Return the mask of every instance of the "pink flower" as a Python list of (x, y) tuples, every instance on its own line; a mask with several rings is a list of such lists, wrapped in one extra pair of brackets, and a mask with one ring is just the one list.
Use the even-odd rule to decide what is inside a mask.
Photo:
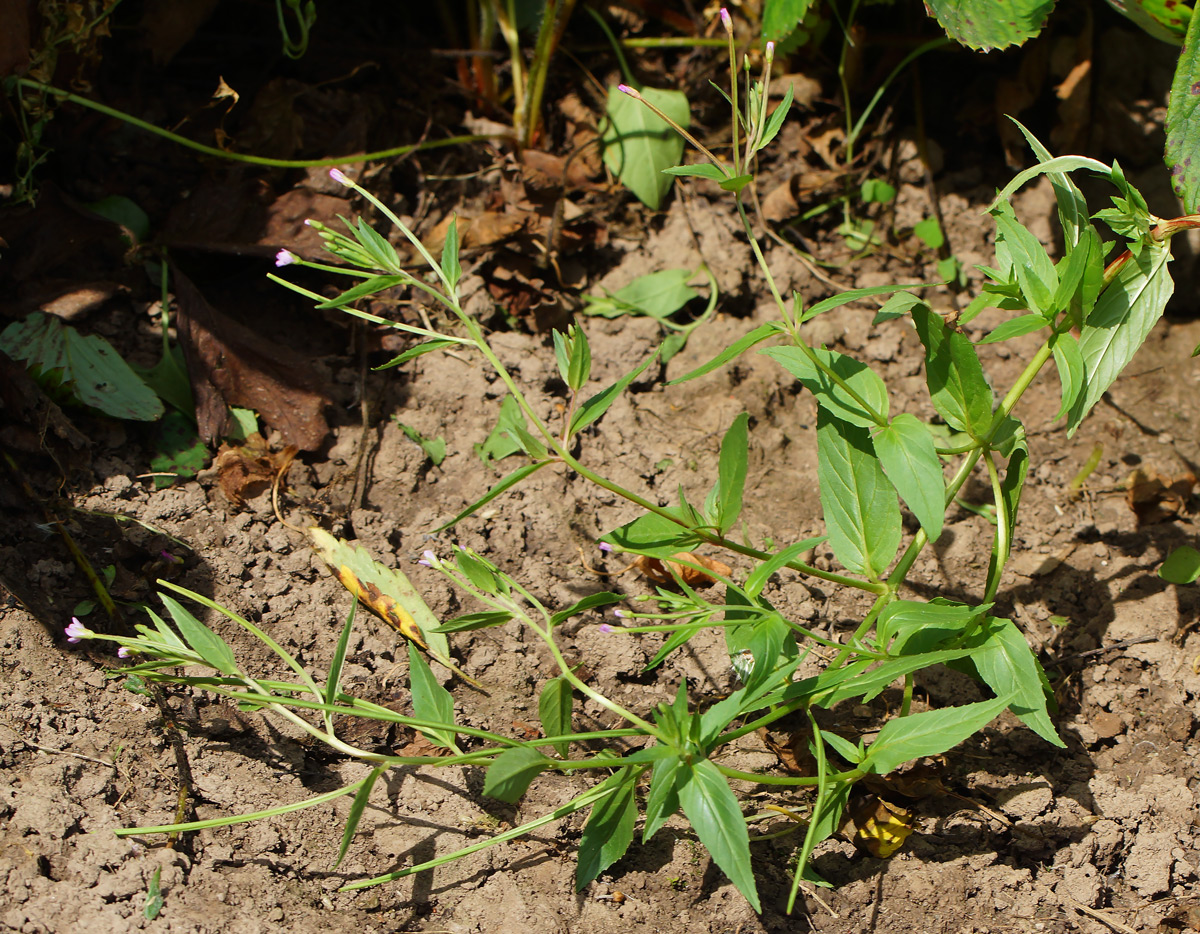
[(601, 552), (605, 554), (611, 553), (613, 549), (612, 545), (606, 542), (601, 542), (598, 547)]
[(619, 619), (627, 619), (627, 613), (623, 610), (617, 608), (614, 612), (614, 616)]
[(133, 653), (131, 649), (125, 646), (121, 646), (118, 650), (118, 657), (125, 659), (130, 658)]
[(766, 45), (766, 58), (769, 60), (773, 58), (775, 47), (775, 43), (772, 41), (768, 41)]
[(720, 18), (725, 29), (731, 34), (733, 30), (731, 16), (726, 8), (720, 8)]
[(331, 168), (329, 171), (330, 178), (339, 183), (348, 187), (352, 187), (354, 183), (340, 170), (336, 168)]
[(641, 96), (637, 90), (625, 84), (619, 84), (617, 89), (621, 92), (635, 99), (641, 99)]
[(64, 629), (70, 643), (79, 643), (84, 639), (92, 637), (94, 634), (82, 624), (78, 618), (72, 616), (72, 621), (70, 625)]
[(599, 631), (605, 634), (609, 634), (615, 631), (615, 627), (611, 626), (610, 624), (604, 623), (599, 626)]
[(274, 264), (278, 267), (282, 267), (296, 263), (300, 259), (296, 255), (285, 249), (280, 249), (276, 255)]
[(435, 567), (439, 565), (439, 560), (433, 551), (428, 549), (423, 552), (422, 558), (416, 563), (428, 567)]

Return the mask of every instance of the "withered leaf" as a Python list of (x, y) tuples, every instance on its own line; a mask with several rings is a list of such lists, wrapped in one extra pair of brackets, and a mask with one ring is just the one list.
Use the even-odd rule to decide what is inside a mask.
[(245, 445), (239, 446), (223, 444), (214, 460), (219, 487), (231, 502), (239, 507), (271, 486), (277, 473), (287, 467), (295, 456), (296, 449), (293, 445), (279, 452), (272, 453), (261, 435), (255, 434), (249, 437)]
[[(689, 552), (681, 552), (666, 560), (645, 556), (638, 556), (631, 565), (654, 584), (663, 585), (672, 583), (677, 575), (689, 587), (706, 587), (718, 582), (713, 574), (727, 577), (733, 572), (730, 567), (719, 561)], [(711, 574), (690, 565), (695, 565), (708, 570)]]
[(322, 445), (329, 431), (323, 412), (328, 397), (309, 360), (277, 342), (262, 336), (212, 307), (189, 279), (175, 269), (175, 289), (179, 305), (177, 328), (197, 406), (197, 419), (200, 436), (212, 444), (229, 430), (229, 406), (247, 407), (259, 413), (263, 420), (282, 435), (284, 442), (308, 452)]
[(850, 805), (848, 813), (855, 829), (853, 840), (856, 847), (877, 858), (888, 858), (901, 848), (914, 829), (915, 814), (874, 795), (867, 795)]
[(1172, 477), (1165, 476), (1152, 469), (1147, 471), (1139, 468), (1131, 473), (1126, 481), (1126, 502), (1135, 515), (1139, 526), (1171, 520), (1188, 511), (1188, 503), (1197, 484), (1197, 477), (1189, 471)]

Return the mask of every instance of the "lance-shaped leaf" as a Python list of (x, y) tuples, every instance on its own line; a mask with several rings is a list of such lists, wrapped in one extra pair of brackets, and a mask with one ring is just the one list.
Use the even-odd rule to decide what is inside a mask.
[[(1200, 212), (1200, 161), (1196, 160), (1196, 155), (1200, 150), (1200, 94), (1196, 91), (1200, 83), (1200, 16), (1193, 12), (1184, 39), (1184, 44), (1177, 63), (1169, 99), (1166, 122), (1167, 134), (1165, 157), (1172, 176), (1172, 184), (1183, 205), (1185, 213)], [(1177, 12), (1181, 13), (1185, 8), (1181, 6)]]
[(1003, 240), (1012, 262), (1012, 267), (1030, 310), (1044, 314), (1051, 310), (1052, 301), (1059, 284), (1057, 272), (1044, 247), (1031, 232), (1017, 221), (1011, 205), (1006, 202), (1000, 202), (991, 210), (997, 227), (997, 238)]
[(657, 351), (647, 358), (639, 367), (620, 378), (617, 382), (588, 399), (577, 411), (571, 421), (569, 434), (573, 435), (601, 417), (619, 396), (636, 378), (642, 374), (657, 357)]
[(677, 755), (669, 755), (656, 759), (652, 767), (650, 787), (647, 798), (642, 843), (648, 842), (667, 820), (679, 810), (678, 784), (685, 778), (684, 764)]
[[(428, 663), (413, 643), (409, 643), (408, 650), (410, 669), (410, 688), (414, 713), (417, 719), (450, 725), (454, 723), (454, 703), (452, 695), (435, 679)], [(450, 749), (455, 749), (455, 733), (451, 730), (420, 729), (421, 733), (435, 745)]]
[(728, 363), (755, 345), (780, 332), (780, 324), (769, 322), (754, 329), (732, 344), (708, 362), (682, 376), (670, 381), (665, 385), (675, 385), (692, 380), (708, 373)]
[(517, 802), (537, 775), (552, 765), (554, 760), (550, 759), (531, 747), (513, 747), (500, 752), (487, 769), (483, 791), (484, 794), (510, 804)]
[(1066, 748), (1049, 717), (1048, 702), (1049, 690), (1044, 671), (1033, 654), (1024, 637), (1012, 621), (991, 617), (980, 644), (975, 648), (969, 658), (980, 678), (998, 695), (1009, 697), (1009, 707), (1022, 721), (1044, 739), (1061, 748)]
[(868, 430), (846, 423), (820, 408), (817, 421), (818, 455), (818, 475), (821, 501), (831, 546), (837, 559), (848, 569), (878, 579), (890, 564), (899, 546), (901, 537), (901, 516), (896, 491), (888, 480), (873, 450)]
[(975, 733), (1001, 713), (1013, 701), (1011, 695), (988, 701), (894, 718), (885, 723), (874, 742), (868, 747), (867, 756), (859, 766), (862, 770), (878, 774), (886, 774), (904, 763), (924, 757), (944, 753)]
[(755, 910), (761, 913), (761, 906), (751, 865), (748, 833), (743, 815), (733, 792), (715, 765), (710, 760), (702, 760), (687, 768), (678, 788), (678, 797), (685, 815), (716, 864), (730, 879)]
[(713, 518), (722, 536), (732, 527), (741, 511), (743, 494), (748, 468), (748, 414), (742, 413), (736, 417), (724, 436), (720, 450), (717, 482), (714, 489), (715, 497)]
[(1071, 408), (1068, 418), (1068, 436), (1072, 435), (1090, 410), (1109, 388), (1132, 358), (1162, 314), (1166, 304), (1173, 292), (1174, 284), (1168, 268), (1171, 258), (1170, 245), (1149, 242), (1135, 255), (1130, 256), (1101, 296), (1080, 331), (1079, 346), (1085, 373), (1085, 386)]
[(942, 318), (924, 304), (913, 306), (911, 313), (920, 338), (926, 350), (926, 378), (933, 405), (951, 427), (966, 432), (979, 441), (990, 427), (992, 415), (992, 395), (974, 347), (966, 336), (948, 327)]
[(606, 780), (604, 784), (616, 787), (614, 792), (593, 805), (578, 848), (576, 875), (576, 891), (581, 891), (602, 872), (622, 857), (632, 842), (637, 815), (635, 791), (641, 769), (627, 766)]
[(878, 423), (876, 416), (886, 418), (889, 410), (889, 400), (886, 386), (881, 378), (866, 364), (852, 357), (818, 347), (812, 349), (813, 354), (843, 381), (872, 411), (868, 410), (818, 366), (798, 346), (765, 348), (761, 353), (777, 361), (803, 384), (813, 395), (819, 406), (851, 424), (866, 428), (875, 427)]
[[(565, 677), (557, 677), (546, 682), (539, 696), (538, 706), (539, 716), (546, 737), (567, 735), (571, 732), (572, 722), (572, 687)], [(564, 740), (554, 744), (554, 748), (563, 759), (567, 758), (569, 753), (569, 742)]]
[(873, 436), (874, 448), (885, 473), (920, 523), (930, 542), (936, 541), (941, 533), (945, 509), (945, 486), (940, 459), (937, 455), (934, 440), (927, 427), (911, 414), (903, 413), (894, 417), (887, 427), (879, 430)]
[(1077, 341), (1070, 333), (1061, 333), (1054, 338), (1051, 347), (1060, 378), (1062, 393), (1062, 403), (1055, 420), (1064, 416), (1073, 406), (1083, 388), (1085, 380), (1084, 362)]
[(160, 597), (188, 646), (210, 666), (225, 675), (232, 676), (237, 674), (237, 665), (232, 651), (223, 639), (197, 619), (177, 601), (167, 595), (159, 593)]
[[(601, 537), (601, 540), (624, 550), (660, 558), (670, 558), (681, 552), (688, 552), (703, 540), (681, 525), (655, 513), (648, 513)], [(685, 519), (688, 513), (681, 507), (668, 507), (668, 511)]]

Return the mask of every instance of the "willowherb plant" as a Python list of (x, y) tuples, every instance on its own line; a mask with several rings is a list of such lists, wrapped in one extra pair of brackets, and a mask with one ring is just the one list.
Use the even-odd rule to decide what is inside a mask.
[[(788, 904), (791, 910), (802, 878), (823, 885), (808, 863), (816, 845), (837, 831), (857, 783), (954, 747), (1008, 709), (1050, 744), (1063, 745), (1052, 722), (1047, 677), (1014, 622), (993, 613), (1030, 463), (1017, 403), (1052, 358), (1058, 370), (1068, 431), (1073, 432), (1140, 347), (1172, 293), (1170, 238), (1200, 218), (1156, 219), (1118, 168), (1077, 156), (1054, 158), (1026, 132), (1039, 162), (1002, 189), (987, 212), (996, 226), (996, 260), (979, 295), (960, 315), (944, 317), (903, 286), (857, 289), (805, 307), (797, 294), (790, 304), (779, 294), (742, 202), (760, 151), (779, 132), (789, 101), (769, 112), (764, 81), (730, 93), (735, 132), (729, 165), (699, 146), (708, 162), (671, 169), (675, 175), (708, 177), (729, 191), (780, 318), (756, 328), (676, 383), (698, 378), (758, 346), (810, 390), (817, 403), (818, 481), (827, 535), (766, 552), (728, 537), (740, 515), (748, 467), (748, 418), (737, 416), (722, 438), (716, 482), (702, 505), (684, 499), (665, 508), (593, 471), (573, 451), (580, 437), (654, 360), (654, 355), (610, 386), (589, 395), (591, 356), (585, 331), (576, 325), (554, 335), (554, 355), (570, 395), (560, 425), (543, 421), (457, 297), (461, 274), (455, 225), (450, 225), (440, 261), (376, 198), (336, 171), (331, 174), (377, 207), (420, 252), (433, 275), (404, 271), (392, 246), (361, 219), (344, 233), (318, 226), (329, 250), (355, 268), (326, 268), (362, 280), (332, 301), (279, 280), (319, 303), (419, 337), (391, 366), (451, 346), (474, 348), (494, 368), (526, 420), (509, 428), (528, 460), (442, 528), (450, 526), (536, 472), (558, 464), (641, 507), (646, 514), (602, 537), (603, 548), (691, 565), (690, 551), (703, 543), (749, 557), (755, 565), (743, 580), (717, 574), (723, 599), (710, 602), (675, 573), (675, 588), (659, 588), (657, 612), (621, 613), (613, 634), (666, 633), (653, 667), (706, 626), (721, 627), (742, 686), (706, 710), (695, 707), (681, 684), (674, 702), (646, 712), (627, 708), (583, 680), (562, 656), (557, 633), (565, 620), (623, 598), (600, 592), (562, 610), (546, 606), (508, 574), (467, 549), (423, 559), (487, 608), (433, 627), (418, 597), (408, 596), (400, 628), (428, 639), (517, 621), (545, 643), (559, 669), (540, 686), (541, 740), (522, 740), (457, 725), (452, 696), (434, 679), (424, 655), (410, 642), (412, 718), (349, 696), (339, 682), (354, 615), (349, 617), (322, 685), (260, 629), (205, 598), (164, 585), (226, 615), (268, 645), (297, 677), (292, 681), (263, 680), (244, 673), (228, 647), (172, 597), (162, 596), (179, 634), (157, 616), (133, 638), (102, 637), (73, 624), (71, 638), (107, 638), (147, 659), (125, 671), (132, 677), (199, 686), (285, 718), (336, 750), (371, 765), (368, 776), (338, 791), (266, 812), (120, 833), (167, 832), (233, 823), (355, 795), (338, 858), (344, 855), (378, 776), (394, 766), (485, 768), (485, 795), (515, 803), (539, 773), (596, 771), (603, 777), (585, 792), (548, 814), (444, 857), (346, 886), (355, 889), (397, 879), (505, 841), (577, 812), (588, 811), (578, 855), (577, 885), (583, 887), (627, 852), (640, 818), (643, 843), (680, 810), (715, 861), (757, 911), (762, 909), (751, 864), (750, 833), (732, 780), (813, 792)], [(929, 398), (944, 424), (931, 426), (908, 414), (891, 414), (887, 384), (864, 362), (805, 340), (805, 324), (833, 307), (891, 292), (875, 318), (879, 327), (914, 326), (923, 346)], [(993, 491), (996, 531), (979, 602), (907, 600), (901, 593), (914, 560), (942, 533), (945, 511), (981, 466)], [(769, 577), (783, 568), (872, 595), (875, 601), (853, 633), (834, 642), (787, 618), (762, 595)], [(813, 775), (750, 774), (720, 763), (730, 742), (795, 713), (809, 720)], [(1016, 312), (978, 343), (994, 343), (1037, 332), (1045, 339), (998, 402), (973, 343), (960, 328), (986, 306)], [(450, 755), (403, 758), (358, 750), (336, 735), (341, 716), (371, 717), (408, 724)], [(397, 285), (417, 289), (445, 307), (462, 328), (457, 333), (393, 322), (351, 308), (356, 300)], [(1021, 185), (1046, 174), (1056, 193), (1065, 253), (1057, 263), (1016, 217), (1008, 200)], [(848, 700), (867, 701), (900, 682), (903, 702), (867, 745), (820, 726), (813, 712)], [(910, 710), (915, 674), (938, 664), (964, 672), (991, 690), (991, 700), (917, 713)], [(1112, 206), (1095, 214), (1119, 239), (1105, 244), (1070, 172), (1093, 171), (1116, 188)], [(617, 715), (624, 727), (579, 733), (571, 725), (576, 693)], [(843, 570), (813, 568), (799, 557), (825, 539)], [(921, 524), (906, 545), (902, 543), (901, 501)], [(819, 675), (796, 677), (818, 646), (827, 654)], [(216, 675), (180, 675), (180, 665), (207, 665)], [(289, 253), (280, 264), (306, 263)], [(588, 752), (611, 741), (613, 751)]]

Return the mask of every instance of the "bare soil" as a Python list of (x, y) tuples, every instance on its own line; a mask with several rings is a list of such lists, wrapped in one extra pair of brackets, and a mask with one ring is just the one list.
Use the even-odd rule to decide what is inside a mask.
[[(1155, 573), (1166, 554), (1196, 537), (1187, 513), (1141, 525), (1126, 501), (1125, 481), (1136, 467), (1174, 478), (1200, 465), (1199, 322), (1165, 319), (1083, 428), (1069, 439), (1060, 420), (1057, 377), (1046, 371), (1021, 403), (1033, 463), (998, 611), (1017, 621), (1053, 676), (1064, 750), (1053, 749), (1008, 715), (945, 757), (944, 780), (953, 793), (917, 801), (917, 831), (891, 859), (872, 859), (841, 838), (820, 847), (815, 865), (836, 887), (806, 894), (794, 916), (783, 915), (798, 834), (772, 837), (752, 849), (765, 913), (756, 916), (682, 822), (676, 821), (576, 894), (573, 858), (583, 821), (575, 818), (413, 878), (352, 894), (337, 891), (344, 883), (432, 859), (553, 809), (587, 786), (584, 776), (543, 775), (516, 808), (485, 798), (477, 769), (396, 769), (377, 789), (343, 865), (331, 872), (350, 800), (187, 836), (169, 846), (161, 835), (116, 838), (113, 828), (171, 823), (179, 801), (178, 757), (158, 708), (106, 674), (116, 659), (67, 645), (61, 630), (89, 589), (58, 537), (35, 515), (9, 510), (0, 563), (36, 599), (0, 607), (0, 930), (28, 932), (538, 932), (942, 932), (1200, 932), (1200, 590), (1165, 584)], [(291, 466), (281, 511), (296, 526), (315, 519), (407, 573), (442, 619), (471, 608), (435, 573), (415, 563), (423, 551), (458, 543), (484, 554), (556, 609), (603, 588), (639, 595), (650, 586), (595, 550), (598, 535), (637, 516), (636, 508), (567, 474), (547, 469), (442, 535), (430, 532), (487, 490), (514, 461), (483, 467), (473, 450), (491, 431), (504, 389), (475, 356), (427, 354), (398, 371), (366, 372), (342, 322), (280, 298), (273, 311), (315, 346), (310, 358), (332, 387), (331, 438)], [(815, 404), (784, 371), (753, 352), (728, 369), (677, 387), (663, 386), (774, 315), (722, 193), (684, 185), (660, 214), (612, 228), (603, 254), (586, 259), (582, 291), (620, 287), (645, 272), (707, 263), (723, 291), (721, 310), (667, 366), (648, 371), (583, 441), (582, 459), (597, 471), (666, 504), (680, 487), (699, 500), (714, 480), (720, 436), (739, 411), (751, 414), (751, 462), (744, 517), (749, 537), (785, 543), (822, 532), (816, 481)], [(82, 419), (92, 462), (66, 489), (73, 533), (97, 567), (115, 568), (114, 592), (127, 603), (151, 600), (150, 578), (166, 575), (253, 620), (318, 674), (328, 664), (351, 598), (313, 553), (306, 536), (278, 521), (267, 489), (236, 505), (223, 493), (215, 470), (162, 490), (148, 476), (149, 438), (134, 426)], [(196, 692), (174, 690), (168, 698), (203, 817), (248, 813), (307, 798), (361, 778), (366, 767), (330, 753), (287, 726)], [(563, 647), (597, 687), (643, 714), (673, 695), (682, 680), (696, 703), (727, 690), (732, 677), (720, 632), (703, 633), (651, 674), (642, 672), (661, 640), (603, 634), (593, 613), (562, 628)], [(453, 653), (489, 696), (452, 682), (459, 722), (508, 734), (537, 729), (537, 690), (556, 670), (542, 646), (512, 626), (452, 637)], [(931, 418), (916, 334), (900, 320), (872, 328), (873, 306), (852, 305), (814, 320), (809, 338), (869, 361), (889, 384), (893, 409)], [(911, 595), (980, 599), (992, 535), (986, 517), (955, 509), (941, 538), (912, 569)], [(346, 674), (356, 694), (407, 710), (407, 648), (387, 624), (360, 613)], [(949, 242), (965, 264), (991, 261), (990, 230), (979, 212), (1001, 179), (963, 174), (939, 186)], [(862, 599), (785, 572), (767, 593), (784, 612), (837, 636), (861, 618)], [(546, 418), (565, 403), (546, 332), (497, 331), (494, 345)], [(587, 319), (599, 386), (643, 361), (662, 337), (655, 321)], [(909, 246), (831, 271), (844, 287), (931, 280), (934, 258)], [(101, 326), (129, 353), (154, 348), (156, 308), (128, 297), (105, 305)], [(784, 247), (767, 253), (782, 290), (818, 299), (832, 290)], [(927, 672), (918, 685), (919, 701), (935, 707), (981, 699), (978, 687), (951, 672)], [(996, 388), (1009, 385), (1035, 346), (1033, 337), (982, 352)], [(901, 146), (897, 211), (926, 217), (930, 196)], [(1052, 248), (1053, 196), (1042, 184), (1017, 199), (1020, 214)], [(219, 615), (201, 613), (255, 672), (272, 673), (265, 650)], [(743, 769), (779, 769), (777, 756), (752, 734), (723, 761)], [(435, 468), (396, 422), (447, 440), (447, 459)], [(875, 723), (899, 702), (887, 692), (874, 704), (838, 712), (858, 725)], [(745, 784), (746, 811), (805, 802)], [(154, 922), (141, 914), (149, 882), (159, 869), (165, 907)], [(465, 291), (487, 309), (487, 286), (469, 262)], [(948, 313), (971, 295), (931, 289), (933, 307)], [(605, 711), (584, 703), (575, 725), (610, 726)], [(382, 733), (359, 740), (395, 750), (413, 737)], [(967, 326), (975, 338), (1003, 318), (993, 310)], [(1071, 483), (1097, 448), (1098, 464), (1081, 485)], [(988, 501), (983, 482), (966, 487), (965, 502)], [(754, 826), (754, 833), (787, 829), (783, 818)]]

